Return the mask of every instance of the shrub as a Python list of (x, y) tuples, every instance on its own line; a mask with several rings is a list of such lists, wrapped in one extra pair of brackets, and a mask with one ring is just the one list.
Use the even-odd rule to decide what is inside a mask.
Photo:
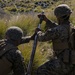
[(5, 7), (4, 10), (7, 10), (11, 12), (17, 12), (17, 9), (15, 7), (11, 6), (9, 7)]
[(7, 26), (5, 22), (3, 22), (5, 21), (0, 19), (0, 39), (4, 38), (4, 36)]

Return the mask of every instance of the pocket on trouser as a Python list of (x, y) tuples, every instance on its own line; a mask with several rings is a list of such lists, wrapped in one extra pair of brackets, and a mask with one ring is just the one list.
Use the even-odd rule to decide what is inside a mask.
[(75, 51), (73, 50), (72, 49), (71, 56), (71, 60), (72, 64), (75, 64)]
[(63, 57), (62, 55), (63, 59), (63, 62), (68, 63), (69, 63), (69, 50), (65, 50), (63, 53)]
[(68, 63), (75, 64), (75, 51), (73, 50), (72, 49), (69, 53), (69, 50), (65, 50), (63, 53), (63, 62)]

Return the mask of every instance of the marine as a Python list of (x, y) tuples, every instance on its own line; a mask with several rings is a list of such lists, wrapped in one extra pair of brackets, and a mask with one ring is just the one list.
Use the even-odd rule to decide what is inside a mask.
[(57, 6), (54, 10), (54, 15), (56, 16), (57, 20), (58, 23), (54, 23), (54, 22), (50, 20), (44, 15), (39, 14), (38, 17), (40, 17), (38, 18), (43, 17), (43, 21), (47, 22), (46, 23), (46, 27), (45, 25), (46, 29), (45, 32), (42, 32), (42, 29), (41, 31), (38, 29), (35, 30), (38, 36), (38, 40), (42, 42), (49, 41), (51, 40), (53, 45), (53, 49), (54, 57), (52, 59), (38, 67), (38, 69), (36, 71), (36, 75), (75, 75), (75, 50), (73, 50), (73, 47), (72, 49), (70, 41), (71, 27), (72, 25), (70, 21), (70, 16), (72, 12), (71, 8), (66, 4), (61, 4)]
[(18, 45), (25, 43), (27, 43), (33, 38), (31, 36), (27, 36), (25, 37), (24, 38), (22, 29), (16, 26), (11, 26), (13, 27), (10, 27), (6, 30), (5, 35), (5, 39), (1, 40), (0, 41), (0, 75), (25, 75), (26, 74), (26, 70), (24, 61), (24, 57), (22, 56), (21, 52), (18, 48)]

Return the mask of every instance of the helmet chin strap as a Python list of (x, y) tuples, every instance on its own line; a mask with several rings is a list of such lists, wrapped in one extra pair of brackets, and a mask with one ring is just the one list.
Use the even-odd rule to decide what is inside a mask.
[(59, 26), (60, 24), (64, 24), (64, 23), (69, 21), (70, 20), (59, 19), (58, 22)]
[(70, 15), (71, 14), (67, 14), (67, 15), (62, 16), (62, 19), (67, 20), (69, 19)]
[(59, 24), (61, 24), (65, 22), (69, 21), (69, 19), (70, 15), (65, 15), (61, 17), (57, 17), (58, 23)]

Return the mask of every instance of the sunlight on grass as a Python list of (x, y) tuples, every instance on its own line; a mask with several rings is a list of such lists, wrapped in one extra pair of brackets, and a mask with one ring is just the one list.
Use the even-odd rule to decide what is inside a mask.
[(0, 39), (4, 38), (4, 36), (7, 26), (5, 22), (6, 21), (0, 20)]
[[(26, 35), (32, 35), (35, 31), (35, 30), (39, 23), (39, 20), (37, 16), (38, 13), (34, 14), (30, 14), (27, 13), (23, 14), (11, 15), (10, 19), (9, 20), (1, 19), (0, 20), (0, 39), (4, 38), (4, 34), (6, 30), (6, 28), (10, 27), (11, 26), (17, 26), (23, 29), (24, 33), (24, 37)], [(38, 67), (49, 59), (51, 58), (52, 54), (52, 47), (51, 46), (52, 44), (48, 42), (42, 42), (44, 43), (38, 42), (38, 44), (36, 50), (35, 56), (33, 64), (33, 72)], [(24, 57), (26, 66), (27, 66), (29, 61), (33, 45), (33, 41), (28, 42), (30, 43), (23, 44), (19, 46), (19, 48), (21, 51)], [(53, 5), (49, 7), (47, 8), (49, 9), (44, 9), (44, 13), (45, 12), (44, 14), (48, 17), (47, 18), (55, 22), (57, 22), (56, 17), (55, 17), (53, 12), (55, 7), (60, 4), (63, 3), (64, 3), (63, 1), (60, 1), (58, 2)], [(71, 16), (70, 20), (73, 24), (74, 26), (75, 24), (75, 7), (74, 9), (75, 5), (75, 1), (74, 0), (70, 1), (68, 1), (66, 0), (65, 3), (67, 4), (72, 7), (73, 12)], [(44, 32), (45, 22), (42, 22), (41, 27), (41, 28)], [(42, 11), (41, 8), (42, 7), (38, 7), (34, 10), (39, 12)]]

